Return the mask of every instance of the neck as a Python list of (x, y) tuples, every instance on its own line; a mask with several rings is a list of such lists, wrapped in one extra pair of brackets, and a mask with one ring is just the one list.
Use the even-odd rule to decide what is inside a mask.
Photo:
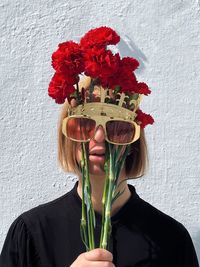
[[(91, 182), (92, 194), (92, 201), (94, 210), (99, 213), (102, 214), (102, 198), (104, 187), (104, 183), (105, 177), (99, 176), (97, 177), (91, 177), (90, 182)], [(126, 181), (125, 181), (121, 183), (117, 189), (117, 190), (121, 192), (124, 191), (114, 202), (112, 206), (111, 214), (112, 216), (127, 202), (131, 195), (131, 193), (128, 187), (128, 185)], [(79, 179), (77, 191), (80, 197), (81, 199), (82, 197), (82, 183), (81, 179)], [(119, 183), (121, 180), (122, 179), (119, 179)]]

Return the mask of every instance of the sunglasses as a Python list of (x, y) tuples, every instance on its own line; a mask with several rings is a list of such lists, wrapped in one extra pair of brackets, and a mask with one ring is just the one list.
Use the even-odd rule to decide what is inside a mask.
[(106, 116), (102, 116), (96, 115), (92, 116), (82, 115), (74, 115), (67, 117), (63, 120), (62, 129), (63, 134), (68, 138), (74, 141), (79, 142), (88, 142), (94, 138), (97, 129), (100, 125), (103, 127), (105, 134), (105, 140), (110, 143), (117, 145), (127, 145), (132, 143), (139, 139), (140, 135), (140, 126), (133, 121), (127, 121), (121, 118), (113, 118)]

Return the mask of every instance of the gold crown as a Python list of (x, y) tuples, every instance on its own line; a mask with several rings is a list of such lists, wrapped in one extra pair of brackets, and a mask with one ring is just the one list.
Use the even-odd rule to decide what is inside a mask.
[(118, 88), (117, 87), (114, 91), (113, 89), (105, 88), (98, 84), (98, 80), (91, 79), (90, 77), (86, 76), (79, 82), (79, 92), (81, 96), (82, 100), (82, 104), (91, 103), (101, 103), (110, 104), (109, 107), (112, 107), (113, 105), (127, 109), (135, 114), (136, 111), (139, 107), (139, 105), (142, 99), (142, 95), (140, 94), (127, 92), (127, 93), (122, 92), (120, 93)]
[(135, 120), (136, 116), (136, 111), (138, 108), (141, 101), (142, 95), (140, 94), (129, 93), (127, 94), (123, 92), (121, 94), (118, 89), (113, 90), (108, 88), (104, 88), (100, 85), (95, 84), (95, 82), (91, 83), (91, 80), (84, 80), (84, 84), (79, 81), (79, 97), (81, 97), (81, 104), (73, 108), (73, 107), (70, 108), (69, 113), (71, 115), (81, 115), (85, 116), (89, 114), (91, 115), (93, 114), (103, 116), (108, 116), (112, 118), (115, 117), (122, 118), (126, 120)]

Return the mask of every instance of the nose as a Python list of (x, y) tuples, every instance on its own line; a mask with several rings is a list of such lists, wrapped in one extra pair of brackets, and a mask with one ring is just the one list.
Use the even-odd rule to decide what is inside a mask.
[(97, 128), (95, 132), (94, 138), (93, 138), (96, 142), (101, 143), (103, 143), (105, 140), (105, 135), (104, 128), (100, 125), (98, 126), (97, 127)]

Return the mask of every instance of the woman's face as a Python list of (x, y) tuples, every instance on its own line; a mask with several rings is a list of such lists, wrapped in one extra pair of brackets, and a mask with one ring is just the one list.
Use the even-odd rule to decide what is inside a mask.
[[(94, 137), (89, 143), (89, 152), (88, 150), (89, 158), (89, 162), (88, 160), (89, 166), (89, 171), (90, 175), (95, 176), (105, 176), (104, 166), (105, 160), (106, 147), (105, 144), (105, 133), (103, 128), (101, 125), (97, 127)], [(82, 154), (81, 143), (77, 143), (76, 146), (76, 159), (80, 164)], [(126, 146), (123, 146), (123, 149), (122, 149), (120, 154), (122, 155), (124, 153)], [(124, 168), (121, 173), (121, 177), (122, 175), (124, 178), (125, 172)]]

